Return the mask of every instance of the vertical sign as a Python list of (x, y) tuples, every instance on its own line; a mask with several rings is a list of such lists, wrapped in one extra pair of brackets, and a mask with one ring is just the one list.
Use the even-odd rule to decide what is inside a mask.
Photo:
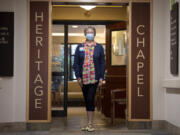
[(49, 46), (49, 2), (30, 2), (30, 33), (29, 54), (29, 91), (28, 112), (28, 121), (48, 121), (49, 112), (48, 107), (48, 100), (49, 102), (48, 95), (48, 80), (49, 82), (48, 70)]
[(132, 39), (131, 42), (131, 71), (131, 119), (138, 120), (149, 120), (150, 118), (150, 3), (132, 3), (132, 9), (131, 13), (132, 17), (131, 26), (132, 27), (131, 32)]
[(0, 12), (0, 19), (1, 17), (0, 26), (0, 64), (1, 62), (0, 71), (0, 76), (13, 76), (13, 72), (14, 54), (14, 13), (12, 12)]
[(179, 26), (178, 28), (179, 23), (178, 18), (179, 20), (179, 16), (178, 3), (176, 3), (172, 5), (171, 14), (171, 21), (170, 19), (171, 25), (171, 36), (170, 51), (170, 68), (171, 74), (176, 75), (178, 75), (178, 53), (179, 47), (178, 49), (179, 44), (178, 46), (179, 40), (178, 42), (179, 35), (178, 30), (179, 32)]

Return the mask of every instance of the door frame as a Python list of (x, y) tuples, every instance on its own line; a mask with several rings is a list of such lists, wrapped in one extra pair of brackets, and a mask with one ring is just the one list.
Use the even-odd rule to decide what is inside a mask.
[(113, 21), (101, 21), (97, 20), (89, 21), (83, 20), (79, 21), (73, 20), (64, 21), (60, 20), (53, 20), (53, 23), (52, 24), (60, 25), (64, 25), (64, 47), (65, 45), (64, 52), (64, 98), (64, 102), (63, 107), (64, 105), (64, 109), (63, 111), (61, 110), (54, 111), (53, 109), (52, 114), (52, 116), (59, 116), (57, 117), (67, 116), (67, 110), (68, 104), (67, 106), (68, 98), (68, 69), (68, 40), (68, 26), (71, 25), (105, 25), (105, 26), (112, 23), (123, 22), (127, 22), (125, 21), (119, 21), (121, 20)]
[[(128, 58), (129, 62), (128, 65), (128, 69), (127, 69), (129, 74), (128, 75), (128, 108), (127, 106), (128, 112), (128, 121), (152, 121), (152, 72), (152, 26), (152, 0), (87, 0), (87, 2), (85, 2), (81, 0), (28, 0), (27, 5), (28, 9), (27, 14), (27, 24), (28, 28), (27, 32), (28, 40), (27, 46), (28, 44), (27, 55), (27, 80), (27, 94), (26, 98), (27, 100), (26, 104), (27, 108), (26, 115), (26, 121), (31, 123), (38, 122), (51, 122), (51, 99), (50, 95), (51, 89), (51, 83), (52, 82), (48, 81), (48, 94), (49, 92), (48, 98), (49, 102), (48, 100), (48, 119), (46, 120), (29, 120), (28, 116), (29, 108), (28, 110), (29, 102), (29, 57), (29, 35), (30, 31), (29, 26), (29, 22), (30, 10), (29, 12), (30, 7), (29, 6), (31, 1), (38, 1), (42, 2), (47, 1), (49, 2), (49, 16), (50, 14), (49, 21), (49, 53), (50, 57), (52, 55), (50, 51), (52, 46), (51, 45), (51, 40), (52, 42), (51, 36), (51, 32), (50, 34), (52, 27), (51, 22), (52, 2), (70, 2), (78, 4), (79, 1), (79, 3), (90, 4), (93, 2), (94, 4), (105, 3), (111, 3), (115, 4), (119, 3), (124, 4), (122, 3), (129, 4), (128, 26), (127, 27), (129, 31), (128, 37), (129, 47), (129, 54)], [(135, 2), (140, 3), (145, 2), (150, 3), (150, 119), (132, 119), (131, 116), (131, 71), (131, 26), (131, 8), (132, 2)], [(95, 21), (84, 21), (85, 24), (97, 25), (98, 24), (104, 24), (102, 25), (109, 23), (108, 21), (97, 21), (95, 24)], [(51, 74), (50, 76), (51, 66), (51, 60), (50, 58), (48, 59), (49, 63), (49, 80), (51, 80)], [(68, 21), (67, 20), (65, 26), (68, 27), (67, 24), (79, 24), (79, 22), (77, 21), (72, 22)], [(66, 40), (65, 44), (67, 44), (68, 38), (68, 37), (69, 36), (65, 35)], [(56, 21), (59, 23), (65, 23), (65, 21)], [(66, 111), (64, 115), (67, 115), (67, 113), (68, 112)], [(67, 110), (67, 103), (65, 106)], [(67, 90), (67, 85), (65, 87)], [(67, 98), (67, 95), (64, 96)], [(68, 30), (68, 28), (65, 29)]]

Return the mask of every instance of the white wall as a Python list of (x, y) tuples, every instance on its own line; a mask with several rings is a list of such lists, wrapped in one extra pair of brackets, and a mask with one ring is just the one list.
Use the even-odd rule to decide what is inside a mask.
[(15, 25), (14, 34), (14, 76), (12, 77), (1, 77), (0, 84), (0, 122), (20, 122), (25, 121), (26, 115), (26, 67), (27, 37), (27, 23), (26, 19), (27, 15), (27, 5), (26, 0), (1, 0), (0, 3), (0, 11), (10, 11), (15, 12), (14, 20), (14, 27)]
[(164, 41), (166, 40), (164, 36), (166, 28), (164, 25), (165, 25), (165, 21), (164, 21), (167, 15), (165, 14), (164, 9), (167, 4), (168, 0), (153, 0), (153, 120), (163, 120), (165, 119), (164, 106), (165, 108), (164, 98), (165, 94), (160, 84), (163, 79), (164, 75), (164, 55), (163, 53), (165, 48), (164, 48), (167, 43)]
[[(164, 90), (166, 94), (165, 101), (166, 105), (165, 109), (166, 115), (165, 114), (166, 118), (165, 119), (171, 123), (179, 127), (180, 127), (180, 94), (180, 54), (179, 57), (179, 75), (177, 76), (175, 76), (171, 75), (170, 70), (170, 43), (170, 34), (164, 36), (168, 37), (167, 38), (168, 44), (167, 43), (166, 48), (164, 56), (166, 60), (164, 65), (165, 69), (165, 73), (164, 71), (165, 76), (164, 80), (167, 80), (163, 82), (165, 82), (166, 86), (170, 88), (164, 88)], [(170, 30), (170, 25), (168, 22), (168, 25), (166, 25), (168, 29), (168, 31), (166, 32), (170, 33), (169, 28)], [(169, 22), (170, 22), (169, 20), (170, 16), (169, 14), (167, 20)], [(174, 0), (177, 1), (180, 5), (180, 0)], [(180, 52), (180, 46), (179, 48), (179, 54)], [(179, 38), (180, 40), (180, 36), (179, 34)], [(168, 11), (169, 13), (169, 10)], [(179, 24), (180, 26), (180, 23)]]
[[(163, 119), (175, 125), (180, 127), (180, 117), (179, 119), (180, 111), (180, 75), (176, 76), (171, 75), (170, 70), (170, 4), (170, 0), (153, 0), (153, 53), (153, 119), (156, 120)], [(180, 65), (179, 67), (179, 72), (180, 70)], [(180, 3), (180, 0), (175, 0), (179, 1)], [(180, 60), (179, 58), (179, 62), (180, 64)]]

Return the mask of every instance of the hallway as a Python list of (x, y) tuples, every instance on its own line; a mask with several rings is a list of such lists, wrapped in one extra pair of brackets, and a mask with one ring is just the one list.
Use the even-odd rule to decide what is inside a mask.
[(127, 128), (125, 121), (118, 119), (115, 121), (115, 125), (114, 126), (110, 125), (110, 119), (107, 118), (103, 116), (100, 112), (96, 111), (95, 112), (94, 124), (96, 129), (96, 131), (91, 133), (90, 132), (86, 132), (80, 131), (80, 128), (84, 126), (86, 122), (86, 113), (84, 108), (82, 107), (70, 107), (72, 108), (68, 108), (68, 117), (54, 118), (53, 119), (51, 124), (45, 126), (39, 125), (34, 124), (36, 125), (27, 126), (27, 128), (32, 128), (27, 131), (17, 132), (1, 132), (0, 135), (87, 135), (91, 134), (96, 135), (172, 135), (163, 130), (139, 129), (141, 130)]

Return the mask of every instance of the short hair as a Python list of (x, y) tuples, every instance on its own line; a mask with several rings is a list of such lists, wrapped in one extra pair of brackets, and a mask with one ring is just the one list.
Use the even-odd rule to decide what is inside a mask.
[(94, 32), (94, 36), (96, 36), (96, 31), (95, 27), (89, 26), (88, 27), (84, 29), (84, 34), (86, 35), (88, 29), (92, 29)]

